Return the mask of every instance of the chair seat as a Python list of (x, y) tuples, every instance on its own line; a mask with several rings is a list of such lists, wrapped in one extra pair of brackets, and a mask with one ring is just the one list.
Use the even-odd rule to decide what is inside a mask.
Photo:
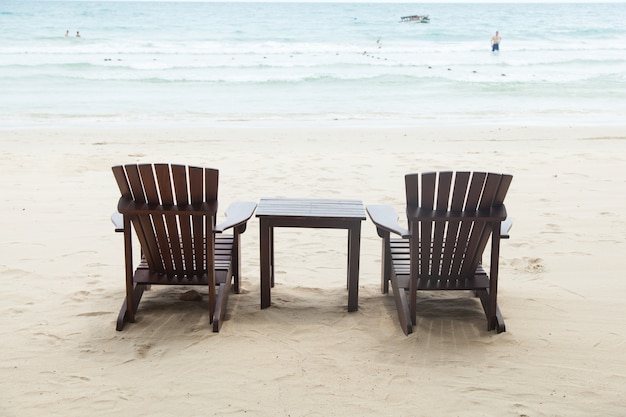
[[(133, 278), (134, 283), (153, 285), (208, 285), (207, 275), (202, 271), (195, 273), (190, 273), (190, 271), (184, 271), (179, 275), (170, 276), (170, 275), (150, 271), (148, 264), (143, 256)], [(231, 275), (233, 244), (234, 240), (232, 235), (218, 234), (215, 239), (215, 256), (214, 260), (215, 264), (216, 281), (216, 285), (224, 283)]]
[[(453, 278), (449, 276), (440, 277), (434, 276), (422, 277), (418, 277), (417, 286), (417, 290), (480, 290), (489, 288), (489, 278), (483, 267), (479, 264), (475, 272), (474, 276)], [(395, 239), (390, 239), (390, 245), (393, 273), (396, 275), (399, 288), (409, 290), (410, 272), (409, 239)]]

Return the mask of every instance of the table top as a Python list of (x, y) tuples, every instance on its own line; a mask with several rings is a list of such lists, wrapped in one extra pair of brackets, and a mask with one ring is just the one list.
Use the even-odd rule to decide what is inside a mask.
[(262, 198), (259, 203), (256, 212), (256, 217), (276, 217), (321, 218), (334, 218), (360, 220), (366, 220), (365, 213), (362, 201), (358, 200), (324, 199), (296, 199), (274, 198)]

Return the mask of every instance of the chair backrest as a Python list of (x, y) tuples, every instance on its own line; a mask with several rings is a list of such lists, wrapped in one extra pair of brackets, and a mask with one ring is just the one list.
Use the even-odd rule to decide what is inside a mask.
[(172, 277), (185, 278), (201, 277), (213, 265), (214, 229), (217, 209), (218, 171), (214, 169), (165, 164), (132, 164), (112, 167), (113, 172), (122, 195), (117, 210), (129, 217), (140, 242), (143, 254), (150, 270)]
[(411, 256), (419, 277), (446, 279), (455, 279), (469, 276), (474, 273), (492, 233), (506, 217), (506, 212), (503, 202), (512, 179), (512, 175), (480, 172), (432, 172), (419, 174), (406, 174), (405, 179), (408, 224), (411, 234)]

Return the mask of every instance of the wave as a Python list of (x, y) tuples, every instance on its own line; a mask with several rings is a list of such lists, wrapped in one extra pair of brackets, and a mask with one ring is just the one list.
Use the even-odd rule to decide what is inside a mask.
[[(0, 44), (0, 54), (29, 55), (83, 55), (106, 54), (170, 56), (234, 56), (257, 55), (282, 56), (303, 56), (350, 55), (363, 53), (390, 56), (451, 55), (484, 53), (490, 50), (488, 43), (468, 40), (445, 41), (427, 40), (395, 40), (377, 39), (374, 35), (369, 39), (353, 43), (327, 41), (323, 42), (279, 41), (228, 41), (224, 42), (189, 40), (149, 40), (143, 39), (131, 40), (92, 39), (45, 35), (28, 41), (24, 40), (11, 39)], [(576, 38), (561, 42), (552, 42), (536, 39), (531, 41), (505, 40), (502, 45), (502, 53), (515, 54), (574, 54), (599, 53), (619, 55), (625, 51), (626, 34), (621, 37), (604, 39), (600, 42), (592, 41), (581, 41)]]
[(564, 75), (559, 73), (520, 76), (514, 73), (460, 70), (451, 71), (445, 68), (422, 68), (411, 73), (383, 74), (356, 74), (348, 72), (340, 74), (316, 73), (279, 74), (248, 71), (240, 74), (229, 74), (225, 71), (209, 75), (201, 71), (190, 73), (130, 71), (91, 72), (82, 70), (90, 66), (76, 65), (73, 69), (53, 74), (22, 71), (18, 74), (3, 76), (0, 85), (24, 86), (24, 90), (54, 88), (49, 86), (66, 86), (70, 88), (123, 88), (129, 91), (144, 86), (161, 86), (166, 89), (208, 86), (225, 89), (231, 88), (248, 90), (252, 92), (268, 89), (278, 89), (309, 88), (366, 90), (381, 94), (405, 90), (429, 91), (447, 94), (464, 91), (524, 94), (553, 94), (558, 97), (569, 91), (586, 95), (596, 94), (602, 96), (610, 93), (620, 97), (626, 97), (626, 74), (618, 71), (601, 75), (577, 74)]
[(200, 55), (196, 56), (157, 54), (82, 54), (60, 55), (52, 54), (44, 56), (27, 54), (19, 55), (0, 61), (0, 71), (10, 72), (15, 69), (38, 69), (42, 71), (59, 71), (81, 69), (88, 71), (99, 69), (124, 69), (130, 71), (169, 71), (173, 73), (189, 71), (207, 71), (211, 73), (221, 71), (249, 72), (274, 70), (279, 71), (289, 70), (298, 73), (309, 71), (324, 72), (389, 73), (406, 72), (426, 67), (441, 67), (467, 69), (505, 68), (509, 70), (516, 69), (525, 72), (533, 68), (539, 69), (551, 67), (556, 70), (577, 72), (582, 68), (590, 74), (607, 72), (612, 69), (626, 67), (626, 50), (623, 55), (601, 50), (583, 54), (563, 54), (547, 51), (519, 54), (507, 52), (496, 56), (490, 53), (468, 54), (388, 54), (380, 52), (369, 53), (365, 52), (347, 54), (297, 55), (244, 54), (235, 56), (225, 55)]

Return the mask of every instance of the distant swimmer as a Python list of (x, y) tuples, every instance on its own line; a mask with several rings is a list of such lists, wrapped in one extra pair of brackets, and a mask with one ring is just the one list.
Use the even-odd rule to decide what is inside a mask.
[(499, 45), (501, 42), (501, 38), (498, 31), (496, 31), (494, 36), (492, 37), (491, 42), (492, 48), (492, 52), (499, 51)]
[(76, 32), (76, 37), (78, 38), (82, 36), (80, 34), (79, 31)]
[(69, 30), (66, 30), (65, 37), (69, 37)]

